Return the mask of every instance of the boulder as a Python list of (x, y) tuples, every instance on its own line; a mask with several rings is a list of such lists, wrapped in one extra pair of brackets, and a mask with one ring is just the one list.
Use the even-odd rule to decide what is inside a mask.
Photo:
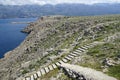
[(115, 61), (114, 60), (110, 58), (106, 58), (103, 62), (104, 65), (110, 67), (115, 65)]

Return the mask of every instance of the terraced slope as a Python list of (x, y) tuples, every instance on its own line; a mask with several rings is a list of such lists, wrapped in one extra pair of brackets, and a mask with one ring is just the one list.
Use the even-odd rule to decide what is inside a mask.
[[(23, 80), (33, 80), (37, 79), (46, 74), (53, 70), (54, 70), (60, 66), (61, 64), (66, 63), (74, 59), (76, 58), (74, 57), (77, 57), (81, 55), (82, 54), (84, 54), (82, 53), (87, 51), (87, 49), (91, 48), (96, 45), (100, 43), (98, 42), (93, 42), (95, 43), (88, 44), (77, 49), (71, 53), (69, 53), (69, 54), (65, 56), (61, 59), (54, 63), (52, 63), (52, 64), (47, 66), (43, 68), (38, 71), (35, 71), (37, 72), (31, 75), (25, 77), (27, 78), (23, 78)], [(22, 78), (20, 79), (22, 80)]]

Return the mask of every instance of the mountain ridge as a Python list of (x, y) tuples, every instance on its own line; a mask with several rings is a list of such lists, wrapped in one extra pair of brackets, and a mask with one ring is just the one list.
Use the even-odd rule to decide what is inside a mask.
[(115, 14), (120, 14), (120, 5), (119, 3), (113, 4), (103, 3), (99, 3), (97, 4), (92, 5), (80, 4), (62, 4), (52, 5), (48, 4), (44, 5), (24, 5), (20, 6), (16, 5), (0, 5), (0, 18), (21, 18), (38, 17), (48, 15), (58, 15), (73, 16), (87, 16), (100, 15)]

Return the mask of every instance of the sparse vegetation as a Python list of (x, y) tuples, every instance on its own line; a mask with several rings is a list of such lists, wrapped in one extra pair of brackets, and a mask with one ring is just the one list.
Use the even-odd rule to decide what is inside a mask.
[[(67, 22), (64, 23), (64, 22), (59, 23), (55, 29), (56, 30), (55, 33), (50, 34), (44, 41), (43, 43), (38, 43), (46, 48), (50, 47), (52, 44), (52, 48), (54, 45), (54, 49), (57, 49), (70, 48), (70, 44), (72, 44), (74, 45), (73, 50), (74, 50), (85, 44), (90, 43), (94, 41), (101, 41), (106, 38), (106, 37), (115, 33), (119, 32), (119, 29), (117, 29), (119, 26), (119, 22), (113, 21), (108, 16), (108, 19), (99, 20), (98, 17), (81, 17), (80, 19), (75, 17), (76, 18), (69, 18)], [(119, 44), (117, 44), (119, 42), (116, 42), (116, 44), (113, 43), (107, 43), (95, 46), (95, 47), (88, 50), (87, 54), (88, 56), (84, 57), (84, 62), (79, 64), (80, 65), (86, 67), (88, 67), (102, 71), (101, 65), (102, 66), (104, 66), (103, 61), (106, 58), (113, 58), (115, 60), (118, 55), (119, 51), (118, 52), (118, 47), (115, 46)], [(37, 61), (37, 63), (38, 65), (34, 65), (34, 69), (35, 68), (35, 66), (45, 65), (43, 64), (47, 63), (47, 58), (53, 55), (56, 56), (58, 55), (56, 50), (49, 52), (49, 54), (44, 56), (41, 60)], [(84, 20), (81, 22), (87, 21), (92, 18), (97, 20), (94, 21), (94, 20), (90, 22), (95, 22), (95, 25), (90, 23), (89, 25), (85, 23), (83, 24), (79, 24), (82, 26), (78, 26), (79, 21)], [(60, 57), (60, 56), (53, 61), (51, 61), (51, 63), (53, 62), (54, 63), (59, 60), (67, 54), (65, 54)], [(85, 28), (85, 26), (95, 26), (97, 27), (92, 27), (87, 31), (85, 31), (88, 27)], [(82, 35), (80, 39), (81, 40), (77, 40), (80, 35)], [(73, 30), (71, 34), (70, 32), (71, 28)], [(110, 23), (106, 22), (108, 21), (112, 21)], [(74, 42), (77, 42), (77, 44), (74, 44)], [(76, 32), (73, 31), (76, 30)], [(93, 31), (93, 33), (90, 32)], [(88, 57), (89, 55), (91, 57)], [(85, 33), (80, 33), (83, 32)], [(103, 22), (104, 20), (104, 24)], [(78, 27), (78, 31), (77, 29)], [(94, 35), (94, 39), (93, 37)], [(120, 40), (116, 40), (118, 41)]]
[[(88, 44), (95, 41), (102, 41), (106, 43), (102, 44), (101, 44), (89, 49), (87, 53), (83, 55), (83, 61), (81, 62), (77, 62), (76, 64), (86, 67), (89, 67), (98, 70), (103, 71), (103, 67), (105, 67), (104, 61), (108, 58), (109, 58), (116, 62), (119, 61), (120, 55), (120, 49), (119, 51), (120, 41), (119, 36), (113, 35), (120, 32), (120, 24), (119, 19), (120, 21), (120, 15), (113, 15), (109, 16), (92, 16), (72, 17), (58, 16), (50, 17), (52, 16), (43, 17), (43, 20), (39, 20), (34, 23), (33, 24), (32, 22), (33, 26), (29, 26), (24, 30), (26, 31), (30, 29), (31, 30), (28, 36), (24, 42), (20, 45), (21, 46), (10, 53), (18, 56), (16, 58), (12, 55), (9, 56), (7, 61), (3, 59), (3, 64), (10, 63), (6, 65), (0, 65), (1, 68), (5, 68), (9, 67), (10, 69), (5, 70), (9, 72), (11, 71), (9, 70), (13, 70), (10, 75), (14, 73), (15, 76), (16, 71), (14, 70), (19, 70), (18, 73), (25, 74), (32, 71), (37, 70), (41, 67), (43, 67), (55, 62), (59, 60), (68, 54), (68, 52), (62, 53), (64, 54), (58, 54), (60, 53), (62, 49), (66, 49), (70, 52), (74, 51), (75, 50), (81, 46)], [(109, 70), (106, 73), (119, 79), (119, 75), (117, 71), (119, 67), (119, 63), (116, 63), (115, 66), (110, 67), (106, 68)], [(58, 70), (55, 70), (42, 77), (42, 79), (47, 79), (53, 77), (55, 73), (55, 78), (58, 72), (59, 74)], [(25, 68), (18, 66), (27, 61), (31, 61), (28, 66), (25, 66)], [(61, 79), (70, 80), (64, 75), (62, 75), (59, 79), (63, 80)], [(4, 80), (4, 75), (2, 79), (3, 80)], [(4, 73), (2, 73), (6, 75), (8, 74)], [(70, 62), (74, 62), (74, 59), (73, 61)], [(15, 69), (12, 68), (16, 67), (15, 68)], [(24, 72), (19, 72), (22, 71)], [(13, 75), (11, 76), (14, 77)]]

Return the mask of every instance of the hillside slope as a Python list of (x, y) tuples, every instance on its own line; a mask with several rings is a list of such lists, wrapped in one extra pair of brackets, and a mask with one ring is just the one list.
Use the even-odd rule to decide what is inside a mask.
[[(94, 16), (76, 17), (56, 16), (44, 16), (37, 20), (36, 22), (32, 23), (22, 31), (29, 34), (25, 40), (18, 47), (12, 51), (6, 53), (5, 58), (1, 59), (0, 62), (0, 80), (14, 80), (19, 77), (21, 76), (25, 76), (31, 74), (35, 71), (39, 70), (39, 69), (44, 67), (47, 65), (57, 61), (69, 53), (75, 50), (79, 47), (93, 42), (96, 41), (102, 41), (106, 43), (104, 44), (98, 45), (93, 48), (89, 49), (88, 52), (80, 56), (80, 58), (77, 58), (70, 62), (71, 64), (75, 64), (83, 66), (88, 67), (102, 71), (110, 75), (119, 79), (120, 79), (119, 75), (120, 59), (119, 49), (120, 43), (119, 45), (120, 39), (120, 15), (112, 15), (108, 16)], [(56, 70), (48, 74), (41, 79), (46, 80), (51, 79), (60, 80), (71, 80), (67, 77), (63, 75), (61, 76), (57, 76), (61, 73), (56, 69)], [(113, 64), (114, 65), (110, 65), (105, 61), (107, 61), (111, 60), (113, 61), (109, 64)]]

